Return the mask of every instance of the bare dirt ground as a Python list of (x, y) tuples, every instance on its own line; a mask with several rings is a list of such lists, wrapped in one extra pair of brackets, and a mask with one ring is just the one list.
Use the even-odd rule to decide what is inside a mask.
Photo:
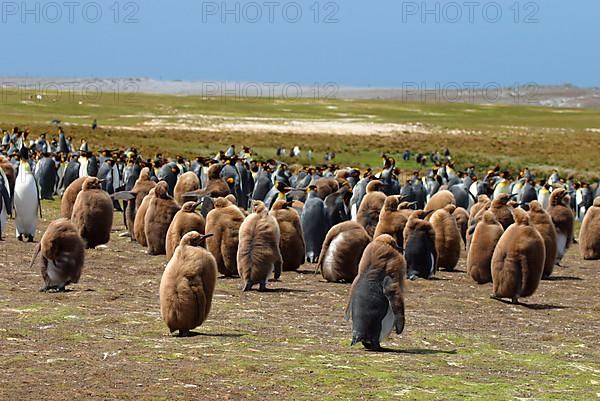
[[(158, 288), (165, 257), (149, 257), (142, 248), (117, 234), (123, 229), (120, 215), (115, 215), (116, 228), (107, 249), (88, 251), (82, 281), (65, 294), (38, 293), (42, 281), (37, 267), (28, 268), (34, 245), (16, 242), (13, 221), (9, 222), (5, 241), (0, 244), (0, 399), (13, 401), (39, 399), (50, 401), (70, 399), (111, 400), (254, 400), (379, 399), (442, 400), (474, 399), (489, 400), (600, 400), (600, 263), (583, 261), (574, 247), (568, 252), (564, 268), (558, 268), (552, 280), (542, 282), (535, 296), (523, 300), (528, 306), (514, 306), (489, 299), (491, 285), (477, 286), (466, 276), (464, 254), (457, 272), (440, 272), (435, 280), (406, 283), (406, 330), (383, 343), (391, 351), (375, 354), (350, 345), (350, 325), (343, 317), (349, 285), (327, 283), (312, 273), (313, 266), (305, 265), (301, 273), (284, 273), (280, 282), (270, 284), (273, 293), (241, 293), (239, 280), (219, 279), (210, 319), (189, 338), (171, 337), (159, 316)], [(41, 229), (57, 214), (55, 202), (47, 211)]]

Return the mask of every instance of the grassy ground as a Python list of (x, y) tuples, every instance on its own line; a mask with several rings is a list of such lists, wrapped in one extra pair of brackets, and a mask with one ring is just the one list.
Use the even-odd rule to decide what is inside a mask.
[[(249, 144), (262, 156), (273, 157), (276, 146), (301, 145), (304, 151), (312, 147), (320, 160), (326, 150), (336, 150), (338, 163), (360, 166), (378, 166), (381, 151), (399, 156), (405, 148), (426, 153), (449, 147), (461, 164), (473, 163), (482, 169), (498, 163), (514, 168), (527, 166), (545, 174), (557, 167), (566, 175), (573, 174), (588, 179), (599, 178), (600, 159), (588, 153), (589, 146), (597, 141), (600, 134), (600, 114), (594, 109), (561, 109), (493, 104), (481, 105), (442, 103), (406, 103), (395, 101), (362, 100), (358, 101), (301, 99), (293, 101), (278, 99), (229, 99), (186, 96), (134, 94), (128, 98), (123, 92), (117, 99), (113, 93), (105, 93), (97, 99), (64, 93), (49, 93), (39, 101), (33, 91), (14, 94), (6, 90), (2, 95), (2, 106), (0, 110), (0, 127), (9, 128), (15, 125), (32, 128), (35, 134), (43, 131), (56, 132), (51, 120), (58, 119), (75, 138), (87, 137), (92, 146), (99, 149), (109, 146), (138, 146), (150, 156), (156, 151), (168, 155), (183, 154), (189, 156), (216, 151), (232, 143)], [(319, 122), (325, 124), (307, 133), (290, 134), (281, 130), (288, 120), (304, 124)], [(103, 129), (93, 132), (89, 127), (95, 117)], [(367, 126), (367, 133), (357, 134), (352, 130), (355, 125)], [(341, 124), (337, 134), (333, 136), (327, 124)], [(379, 128), (387, 124), (396, 124), (397, 128), (382, 133)], [(259, 123), (267, 126), (258, 131), (251, 128)], [(416, 166), (410, 162), (403, 168), (411, 169)]]
[[(336, 400), (340, 399), (479, 400), (597, 400), (600, 395), (600, 301), (597, 284), (600, 279), (599, 263), (582, 261), (575, 247), (568, 252), (564, 268), (558, 268), (552, 280), (542, 282), (537, 293), (525, 301), (529, 306), (514, 306), (489, 299), (490, 285), (477, 286), (466, 275), (464, 254), (455, 273), (441, 272), (435, 280), (410, 282), (406, 286), (407, 330), (400, 336), (393, 335), (385, 344), (391, 352), (370, 354), (359, 346), (350, 347), (350, 324), (342, 319), (349, 285), (327, 283), (312, 274), (313, 265), (303, 265), (301, 273), (284, 273), (281, 282), (270, 284), (275, 293), (241, 293), (239, 280), (218, 280), (211, 316), (193, 338), (171, 338), (159, 315), (158, 286), (166, 258), (148, 256), (141, 247), (118, 235), (124, 226), (117, 224), (107, 249), (88, 251), (82, 282), (65, 294), (47, 294), (36, 292), (43, 282), (36, 268), (28, 268), (34, 244), (18, 243), (11, 233), (0, 246), (0, 400), (20, 401), (39, 397), (51, 401), (69, 399), (115, 400)], [(58, 202), (46, 203), (42, 230), (58, 213)], [(10, 221), (7, 233), (14, 232)]]

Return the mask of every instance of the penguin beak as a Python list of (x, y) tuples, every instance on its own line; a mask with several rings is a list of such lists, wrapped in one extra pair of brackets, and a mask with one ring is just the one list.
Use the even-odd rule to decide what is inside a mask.
[(509, 199), (512, 199), (516, 197), (517, 195), (518, 197), (518, 193), (516, 193), (511, 195), (510, 194)]
[(203, 204), (204, 200), (204, 198), (201, 198), (203, 199), (196, 201), (198, 202), (195, 202), (193, 206), (193, 210), (196, 210), (199, 206)]
[(426, 211), (423, 216), (423, 220), (424, 219), (428, 216), (434, 212), (434, 210), (428, 210), (430, 211)]
[(209, 233), (207, 234), (201, 235), (200, 240), (205, 240), (207, 238), (214, 236), (214, 234), (213, 233)]

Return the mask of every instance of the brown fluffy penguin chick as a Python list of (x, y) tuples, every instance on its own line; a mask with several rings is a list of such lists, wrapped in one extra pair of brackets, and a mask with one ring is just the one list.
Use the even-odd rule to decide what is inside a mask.
[(553, 191), (550, 196), (548, 212), (550, 215), (555, 226), (557, 234), (557, 255), (556, 264), (560, 264), (560, 262), (571, 245), (573, 241), (574, 219), (573, 213), (569, 205), (568, 207), (570, 198), (566, 190), (562, 188), (558, 188)]
[(77, 196), (82, 189), (83, 184), (87, 177), (80, 177), (75, 180), (67, 187), (62, 196), (61, 201), (61, 211), (60, 213), (61, 217), (70, 219), (72, 215), (74, 203), (75, 203)]
[(516, 304), (519, 298), (532, 295), (536, 290), (540, 282), (543, 273), (545, 258), (545, 248), (544, 241), (540, 233), (530, 223), (528, 213), (521, 209), (514, 209), (515, 223), (506, 230), (500, 239), (493, 254), (491, 269), (493, 285), (493, 298), (510, 298)]
[(446, 190), (440, 190), (433, 195), (427, 203), (424, 210), (427, 211), (433, 210), (433, 211), (441, 209), (450, 204), (455, 205), (456, 201), (454, 195), (450, 191)]
[(477, 198), (477, 202), (472, 206), (469, 212), (469, 218), (471, 219), (475, 217), (481, 210), (486, 210), (490, 207), (491, 203), (491, 202), (490, 198), (486, 195), (479, 195)]
[(237, 205), (237, 200), (234, 194), (228, 194), (225, 198), (230, 202), (235, 205)]
[(214, 291), (216, 283), (217, 270), (215, 258), (206, 250), (200, 246), (204, 239), (203, 234), (192, 231), (184, 235), (164, 271), (161, 279), (159, 293), (161, 315), (171, 333), (178, 330), (179, 337), (189, 335), (189, 331), (201, 325), (206, 319), (210, 311)]
[(467, 245), (467, 232), (469, 217), (469, 213), (465, 209), (461, 207), (457, 207), (453, 214), (456, 220), (462, 240), (463, 241), (464, 249), (466, 249)]
[(390, 234), (398, 244), (403, 247), (403, 231), (408, 219), (402, 211), (398, 210), (399, 204), (399, 196), (388, 196), (385, 200), (384, 204), (379, 216), (379, 220), (374, 232), (374, 238), (375, 238), (383, 234)]
[(197, 190), (200, 188), (200, 181), (196, 173), (190, 171), (181, 175), (177, 180), (176, 184), (174, 188), (174, 197), (177, 203), (181, 205), (184, 203), (183, 198), (183, 194)]
[(600, 259), (600, 197), (594, 200), (593, 206), (589, 208), (583, 220), (580, 231), (579, 240), (580, 253), (585, 260), (596, 260)]
[(146, 247), (147, 243), (145, 232), (145, 216), (149, 206), (150, 202), (154, 199), (155, 195), (155, 188), (151, 188), (149, 192), (143, 199), (135, 215), (134, 224), (134, 238), (141, 246)]
[(214, 164), (209, 167), (207, 173), (207, 183), (205, 189), (204, 187), (205, 194), (210, 196), (214, 198), (220, 197), (224, 197), (230, 194), (230, 190), (229, 186), (220, 176), (221, 171), (223, 166), (219, 164)]
[(331, 178), (327, 177), (328, 178), (320, 178), (314, 182), (317, 188), (317, 195), (323, 200), (329, 195), (338, 191), (340, 187), (339, 182), (335, 178)]
[(319, 259), (317, 269), (319, 269), (324, 279), (330, 282), (342, 282), (351, 283), (358, 273), (358, 266), (364, 250), (371, 240), (363, 226), (353, 221), (346, 221), (336, 225), (329, 230), (323, 244)]
[[(136, 240), (135, 229), (135, 217), (141, 206), (143, 200), (150, 191), (150, 190), (156, 186), (156, 183), (150, 179), (149, 171), (150, 173), (149, 167), (143, 167), (139, 176), (134, 185), (131, 191), (135, 196), (135, 198), (128, 202), (125, 217), (132, 242)], [(144, 243), (141, 245), (146, 246), (145, 239), (145, 234), (144, 236)], [(141, 220), (143, 223), (143, 218)]]
[(547, 278), (552, 274), (557, 255), (557, 236), (555, 227), (550, 215), (537, 200), (535, 200), (529, 203), (529, 213), (530, 222), (538, 231), (544, 240), (546, 253), (544, 267), (543, 278)]
[(491, 270), (491, 263), (494, 251), (499, 240), (504, 232), (504, 230), (492, 212), (485, 210), (475, 228), (471, 241), (467, 257), (467, 272), (473, 280), (479, 284), (488, 283), (492, 281)]
[(204, 196), (208, 196), (212, 198), (224, 197), (231, 193), (228, 185), (220, 176), (223, 166), (219, 164), (214, 164), (209, 167), (207, 173), (207, 181), (205, 187), (191, 192), (191, 196), (189, 195), (182, 194), (182, 202), (194, 201)]
[(382, 234), (366, 247), (360, 262), (359, 273), (353, 282), (350, 291), (349, 303), (346, 309), (346, 319), (352, 317), (352, 346), (360, 341), (367, 350), (381, 350), (381, 343), (394, 329), (397, 334), (403, 333), (405, 322), (403, 287), (405, 274), (405, 262), (394, 239), (390, 235)]
[(154, 189), (154, 196), (149, 203), (144, 219), (144, 229), (147, 245), (148, 254), (155, 255), (166, 254), (166, 235), (169, 227), (175, 215), (180, 209), (178, 205), (175, 201), (168, 193), (168, 184), (164, 181), (160, 181)]
[(41, 251), (42, 257), (40, 265), (42, 275), (45, 284), (40, 291), (63, 292), (67, 285), (78, 282), (81, 274), (84, 263), (84, 244), (75, 226), (69, 219), (61, 218), (50, 223), (37, 247), (31, 263), (33, 264), (37, 256), (37, 253)]
[(171, 258), (182, 237), (188, 232), (195, 231), (201, 234), (205, 234), (205, 220), (203, 216), (195, 211), (199, 204), (198, 202), (186, 202), (182, 207), (175, 215), (168, 229), (166, 236), (166, 253), (167, 259)]
[(415, 210), (414, 208), (413, 210), (413, 206), (416, 205), (416, 202), (408, 202), (404, 201), (406, 202), (401, 202), (398, 207), (398, 211), (408, 220)]
[(460, 247), (461, 238), (459, 229), (453, 214), (456, 208), (454, 204), (447, 204), (444, 208), (436, 210), (431, 216), (429, 220), (435, 232), (435, 243), (437, 255), (437, 267), (450, 271), (454, 270), (458, 262), (460, 255)]
[(279, 278), (281, 272), (282, 258), (279, 248), (280, 236), (279, 227), (276, 220), (270, 216), (266, 207), (262, 201), (254, 201), (252, 205), (253, 213), (246, 217), (239, 230), (239, 245), (237, 255), (237, 265), (239, 274), (244, 284), (243, 291), (247, 291), (251, 290), (253, 285), (258, 283), (260, 292), (266, 290), (266, 286), (269, 275), (274, 272), (275, 280)]
[(378, 180), (370, 181), (366, 188), (366, 193), (360, 204), (356, 217), (356, 221), (363, 226), (371, 237), (373, 236), (377, 225), (379, 221), (379, 215), (387, 197), (384, 193), (379, 191), (382, 189), (382, 182)]
[(501, 193), (491, 202), (489, 210), (493, 213), (498, 221), (502, 226), (506, 230), (510, 225), (514, 223), (514, 219), (513, 215), (512, 208), (507, 205), (510, 200), (510, 195), (503, 193)]
[(468, 222), (466, 235), (467, 243), (468, 244), (473, 233), (476, 225), (477, 216), (481, 217), (484, 210), (488, 210), (491, 205), (491, 199), (486, 195), (479, 195), (478, 200), (471, 208), (469, 212), (469, 218)]
[(209, 212), (206, 219), (206, 230), (214, 236), (207, 238), (207, 249), (212, 253), (216, 260), (219, 273), (227, 277), (235, 276), (238, 274), (237, 263), (237, 252), (239, 241), (239, 230), (245, 216), (237, 206), (224, 198), (218, 198), (214, 200), (214, 209)]
[(284, 200), (276, 200), (269, 214), (274, 217), (279, 226), (280, 234), (280, 241), (279, 245), (280, 251), (283, 260), (282, 271), (295, 271), (304, 263), (305, 257), (305, 247), (302, 229), (298, 212), (292, 208), (292, 202), (287, 202)]
[(101, 189), (101, 184), (99, 179), (95, 177), (86, 177), (81, 191), (77, 196), (73, 209), (71, 220), (76, 227), (87, 248), (94, 248), (99, 245), (105, 244), (109, 242), (113, 219), (113, 203), (109, 195)]

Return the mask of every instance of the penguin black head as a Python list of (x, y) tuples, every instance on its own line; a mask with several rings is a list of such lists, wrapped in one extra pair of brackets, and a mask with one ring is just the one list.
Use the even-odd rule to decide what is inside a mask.
[(289, 190), (292, 188), (287, 187), (283, 182), (279, 181), (276, 184), (276, 189), (280, 192), (284, 193), (289, 192)]
[(315, 185), (309, 185), (306, 190), (307, 193), (312, 192), (316, 192), (317, 190), (317, 186)]
[(18, 153), (21, 160), (28, 160), (29, 158), (29, 149), (24, 145), (22, 145), (19, 150), (19, 153)]

